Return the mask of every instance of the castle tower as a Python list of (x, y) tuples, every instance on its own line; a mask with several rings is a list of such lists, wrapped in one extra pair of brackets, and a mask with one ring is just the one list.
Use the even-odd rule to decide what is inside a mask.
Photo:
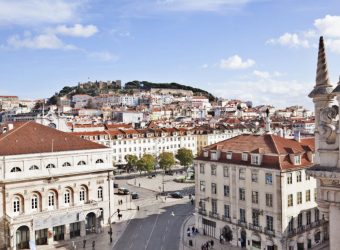
[[(313, 90), (309, 95), (313, 100), (315, 107), (315, 142), (316, 152), (314, 166), (308, 170), (309, 174), (317, 179), (317, 201), (319, 209), (324, 219), (329, 221), (329, 226), (330, 250), (336, 250), (340, 248), (340, 237), (337, 235), (340, 230), (340, 154), (339, 143), (340, 139), (339, 112), (338, 104), (340, 100), (340, 86), (336, 87), (333, 91), (333, 87), (329, 80), (325, 50), (323, 37), (320, 37), (318, 59), (316, 77), (316, 84)], [(323, 237), (327, 240), (327, 234)]]

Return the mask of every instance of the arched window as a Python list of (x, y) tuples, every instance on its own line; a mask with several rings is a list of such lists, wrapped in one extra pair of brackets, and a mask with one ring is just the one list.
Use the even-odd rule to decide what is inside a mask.
[(66, 190), (64, 194), (64, 203), (65, 205), (69, 205), (70, 204), (70, 200), (71, 194), (70, 190)]
[(86, 165), (85, 161), (79, 161), (77, 165)]
[(48, 208), (50, 209), (54, 209), (56, 204), (56, 197), (55, 192), (51, 191), (49, 192), (48, 193)]
[(13, 167), (10, 172), (22, 172), (21, 168), (17, 167)]
[(28, 169), (31, 170), (39, 170), (39, 167), (35, 165), (33, 165)]
[(20, 205), (21, 201), (19, 197), (15, 197), (13, 200), (13, 212), (18, 214), (19, 212), (20, 214), (20, 207), (21, 207)]
[(56, 168), (55, 165), (50, 163), (50, 165), (49, 163), (46, 167), (46, 169), (55, 168)]
[(99, 187), (97, 191), (98, 199), (103, 200), (103, 188), (101, 187)]
[(86, 198), (86, 189), (83, 187), (81, 187), (79, 194), (79, 201), (81, 202), (85, 202)]
[(31, 209), (34, 211), (38, 210), (38, 195), (34, 194), (31, 198)]
[(64, 162), (66, 163), (63, 163), (62, 167), (68, 167), (72, 165), (68, 162)]
[(96, 162), (96, 164), (104, 163), (105, 162), (101, 159), (97, 159)]

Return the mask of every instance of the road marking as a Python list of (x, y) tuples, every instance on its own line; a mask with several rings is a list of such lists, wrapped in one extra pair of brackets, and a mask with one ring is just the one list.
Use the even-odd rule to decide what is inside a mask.
[(154, 224), (152, 230), (151, 229), (150, 235), (145, 246), (145, 248), (146, 250), (148, 246), (152, 235), (158, 220), (159, 214), (160, 213), (158, 213)]

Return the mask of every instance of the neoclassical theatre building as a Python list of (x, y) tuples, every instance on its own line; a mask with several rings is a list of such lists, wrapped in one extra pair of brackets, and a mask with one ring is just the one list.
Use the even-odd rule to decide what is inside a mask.
[(61, 241), (93, 233), (100, 233), (103, 226), (109, 222), (110, 210), (113, 211), (112, 157), (111, 150), (105, 146), (92, 142), (83, 139), (34, 122), (23, 122), (4, 125), (0, 127), (0, 249), (25, 249), (37, 245), (49, 245), (56, 241)]
[(247, 249), (272, 250), (300, 250), (309, 249), (324, 242), (328, 238), (327, 223), (320, 215), (316, 202), (316, 180), (305, 173), (306, 169), (312, 166), (314, 161), (314, 138), (304, 138), (288, 139), (270, 134), (262, 135), (242, 135), (205, 147), (202, 154), (195, 159), (196, 179), (195, 187), (196, 199), (196, 226), (205, 234), (233, 245), (243, 247)]

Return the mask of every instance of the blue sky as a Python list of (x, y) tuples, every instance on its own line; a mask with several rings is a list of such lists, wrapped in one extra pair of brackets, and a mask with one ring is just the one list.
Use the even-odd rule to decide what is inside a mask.
[(75, 85), (79, 82), (90, 80), (113, 80), (120, 79), (124, 82), (134, 80), (145, 80), (157, 82), (177, 82), (205, 89), (220, 97), (251, 100), (256, 104), (272, 104), (278, 107), (300, 104), (312, 108), (312, 102), (307, 97), (315, 82), (315, 76), (318, 38), (321, 34), (325, 36), (331, 82), (336, 85), (340, 71), (340, 22), (340, 1), (306, 0), (109, 0), (72, 0), (0, 0), (0, 95), (17, 95), (21, 98), (37, 98), (48, 97), (66, 85)]

